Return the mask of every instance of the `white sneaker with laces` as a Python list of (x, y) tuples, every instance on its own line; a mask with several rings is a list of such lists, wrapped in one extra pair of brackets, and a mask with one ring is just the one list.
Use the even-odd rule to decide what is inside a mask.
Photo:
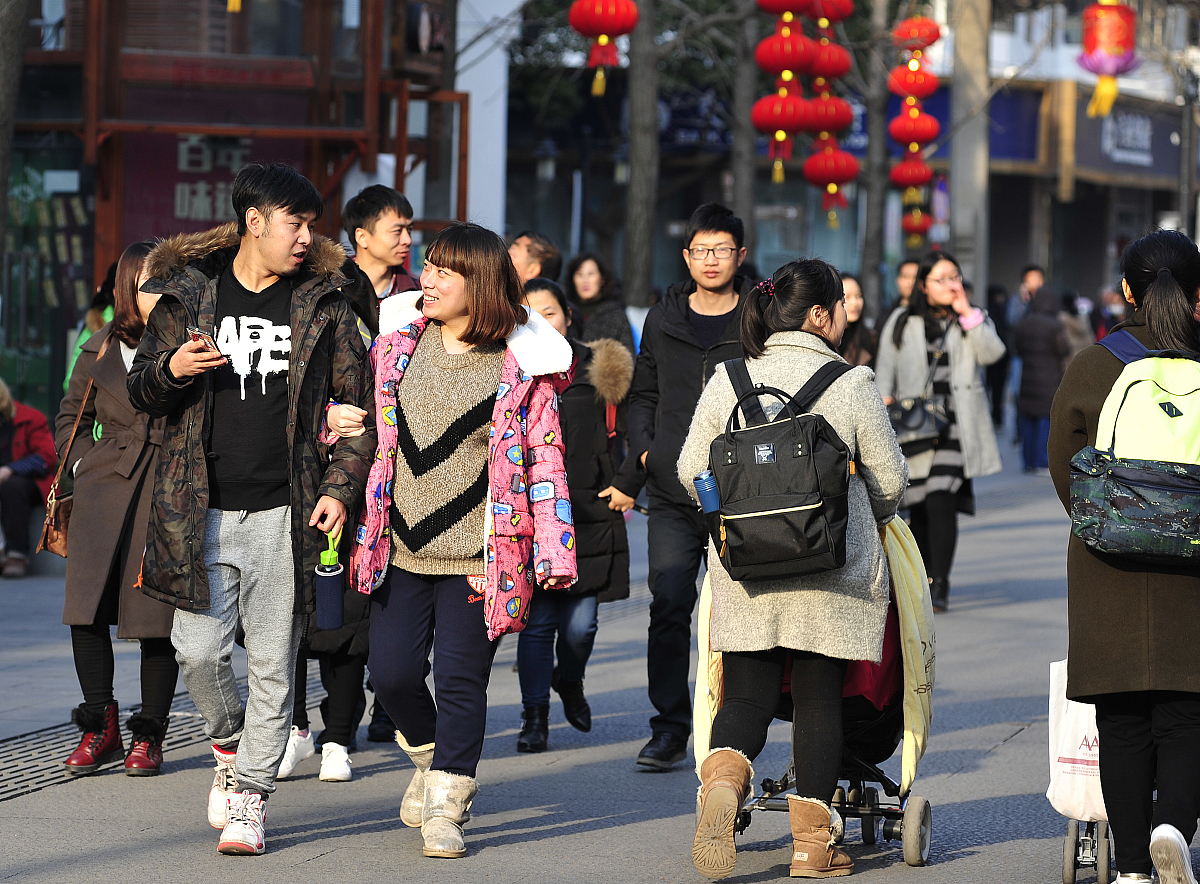
[(297, 726), (292, 726), (283, 758), (276, 776), (277, 781), (289, 778), (299, 763), (315, 754), (314, 737), (309, 729), (301, 731)]
[(228, 799), (227, 821), (223, 829), (218, 847), (220, 853), (230, 855), (258, 855), (265, 852), (265, 804), (262, 794), (245, 791), (230, 795)]
[(210, 826), (217, 829), (223, 829), (227, 821), (226, 813), (228, 797), (236, 792), (237, 785), (234, 770), (234, 763), (236, 759), (236, 751), (225, 751), (214, 745), (213, 752), (216, 762), (214, 779), (208, 796), (207, 807), (207, 816)]
[(1192, 869), (1190, 848), (1188, 843), (1177, 828), (1168, 824), (1161, 824), (1151, 832), (1150, 847), (1151, 858), (1161, 884), (1198, 884)]
[(320, 781), (331, 782), (349, 782), (352, 778), (351, 764), (346, 746), (330, 742), (325, 742), (322, 747), (322, 759), (319, 776)]

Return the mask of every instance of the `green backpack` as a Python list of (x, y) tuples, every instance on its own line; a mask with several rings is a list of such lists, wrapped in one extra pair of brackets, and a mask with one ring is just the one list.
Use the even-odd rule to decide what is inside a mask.
[(1095, 446), (1082, 449), (1071, 461), (1071, 502), (1072, 532), (1092, 549), (1146, 564), (1181, 567), (1200, 562), (1200, 361), (1176, 351), (1149, 351), (1126, 330), (1105, 337), (1100, 343), (1126, 364), (1102, 407)]

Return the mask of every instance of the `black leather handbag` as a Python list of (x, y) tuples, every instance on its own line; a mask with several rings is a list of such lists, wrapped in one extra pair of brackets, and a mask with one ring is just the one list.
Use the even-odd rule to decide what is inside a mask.
[(902, 452), (907, 458), (933, 448), (949, 423), (945, 396), (933, 394), (933, 380), (937, 365), (944, 352), (945, 334), (934, 352), (923, 394), (917, 397), (894, 400), (888, 407), (888, 415)]

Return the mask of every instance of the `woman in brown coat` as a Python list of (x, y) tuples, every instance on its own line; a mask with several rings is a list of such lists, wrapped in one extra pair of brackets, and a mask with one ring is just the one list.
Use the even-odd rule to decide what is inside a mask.
[[(1096, 705), (1101, 785), (1113, 834), (1119, 882), (1150, 881), (1152, 860), (1162, 884), (1193, 884), (1189, 848), (1200, 813), (1200, 665), (1195, 636), (1200, 617), (1200, 574), (1194, 569), (1164, 570), (1099, 553), (1072, 535), (1068, 542), (1069, 664), (1067, 697)], [(1135, 309), (1114, 331), (1125, 329), (1148, 349), (1179, 349), (1200, 358), (1200, 326), (1195, 317), (1200, 279), (1200, 253), (1188, 237), (1173, 231), (1159, 231), (1131, 244), (1122, 259), (1124, 297)], [(1049, 467), (1059, 498), (1070, 511), (1070, 459), (1085, 446), (1095, 445), (1101, 408), (1124, 367), (1120, 359), (1098, 344), (1082, 350), (1070, 364), (1052, 404)], [(1151, 798), (1157, 785), (1157, 805)]]
[[(66, 590), (63, 623), (71, 627), (73, 654), (85, 701), (71, 715), (84, 737), (64, 764), (72, 774), (88, 773), (124, 750), (113, 691), (114, 661), (109, 625), (117, 624), (119, 638), (141, 639), (142, 710), (130, 718), (131, 746), (125, 762), (126, 774), (138, 776), (157, 775), (162, 765), (162, 745), (179, 668), (169, 639), (174, 609), (141, 593), (137, 588), (147, 531), (155, 465), (162, 436), (161, 422), (133, 409), (128, 397), (125, 378), (157, 296), (138, 291), (145, 278), (142, 266), (152, 244), (138, 243), (128, 248), (120, 259), (116, 278), (114, 319), (85, 343), (73, 369), (68, 390), (55, 423), (55, 440), (60, 458), (74, 478), (74, 501), (68, 545)], [(82, 415), (72, 444), (66, 450), (82, 404)]]

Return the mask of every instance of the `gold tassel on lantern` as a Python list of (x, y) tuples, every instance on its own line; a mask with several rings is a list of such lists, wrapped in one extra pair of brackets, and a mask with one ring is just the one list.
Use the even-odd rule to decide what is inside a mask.
[(784, 182), (784, 167), (782, 159), (775, 159), (772, 166), (772, 183), (779, 184)]
[(592, 97), (600, 97), (604, 95), (606, 90), (606, 78), (603, 67), (597, 67), (591, 90)]
[(835, 210), (829, 210), (827, 217), (827, 225), (830, 230), (836, 231), (840, 229), (840, 223)]
[(918, 205), (922, 203), (923, 199), (921, 189), (916, 187), (909, 187), (905, 189), (902, 198), (902, 204), (906, 206), (913, 205)]
[(227, 0), (227, 12), (232, 13), (240, 13), (242, 10), (242, 5), (241, 0)]

